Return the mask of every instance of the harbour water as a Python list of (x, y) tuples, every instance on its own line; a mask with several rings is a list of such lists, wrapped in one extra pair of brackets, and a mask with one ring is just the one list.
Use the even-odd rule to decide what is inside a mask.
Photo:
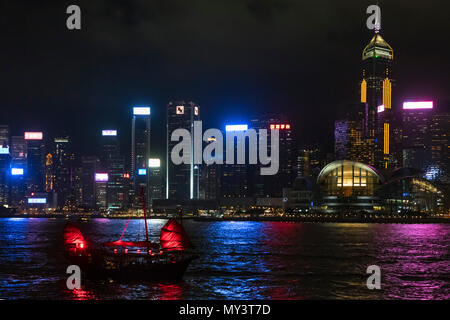
[[(116, 283), (112, 282), (94, 283), (82, 279), (82, 290), (69, 291), (66, 287), (68, 262), (64, 260), (61, 234), (66, 221), (62, 219), (16, 218), (0, 218), (0, 299), (275, 299), (450, 299), (450, 224), (370, 224), (348, 223), (315, 223), (231, 221), (199, 221), (187, 220), (182, 223), (197, 249), (200, 258), (193, 262), (186, 273), (183, 281), (178, 283)], [(118, 240), (127, 220), (93, 219), (82, 224), (84, 230), (95, 242)], [(369, 290), (366, 285), (367, 276), (366, 270), (369, 265), (378, 265), (381, 269), (381, 290)], [(140, 220), (131, 220), (123, 240), (136, 240), (136, 234), (143, 234), (144, 222)], [(160, 229), (166, 220), (148, 220), (152, 239), (157, 241)]]

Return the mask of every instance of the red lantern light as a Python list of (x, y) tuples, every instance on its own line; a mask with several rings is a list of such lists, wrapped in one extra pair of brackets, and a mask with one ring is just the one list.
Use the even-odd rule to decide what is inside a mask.
[(125, 249), (124, 252), (127, 253), (128, 253), (128, 249)]

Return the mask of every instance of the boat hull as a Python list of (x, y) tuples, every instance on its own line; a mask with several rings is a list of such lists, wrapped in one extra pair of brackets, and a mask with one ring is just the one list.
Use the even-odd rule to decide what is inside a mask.
[(82, 275), (89, 279), (105, 280), (110, 279), (120, 282), (127, 281), (181, 281), (185, 272), (192, 261), (198, 257), (194, 256), (185, 257), (175, 260), (149, 258), (151, 257), (115, 256), (96, 254), (80, 255), (67, 257), (70, 262), (79, 266), (81, 270)]

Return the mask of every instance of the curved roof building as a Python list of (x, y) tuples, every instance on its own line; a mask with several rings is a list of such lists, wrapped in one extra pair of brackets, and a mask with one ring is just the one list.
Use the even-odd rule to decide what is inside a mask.
[(326, 165), (322, 170), (317, 178), (317, 182), (321, 189), (322, 209), (326, 212), (334, 212), (345, 213), (355, 211), (361, 211), (372, 212), (377, 201), (375, 194), (375, 190), (379, 188), (385, 181), (384, 177), (373, 167), (359, 162), (344, 160), (339, 160)]

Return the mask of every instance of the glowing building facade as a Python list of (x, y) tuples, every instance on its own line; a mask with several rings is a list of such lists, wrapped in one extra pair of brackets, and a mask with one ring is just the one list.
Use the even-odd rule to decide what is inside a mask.
[[(62, 136), (54, 139), (54, 148), (52, 157), (54, 176), (54, 187), (53, 189), (57, 196), (57, 208), (67, 208), (69, 198), (72, 194), (73, 168), (74, 155), (72, 154), (70, 138), (67, 136)], [(47, 187), (49, 187), (47, 183)]]
[(150, 192), (146, 192), (149, 190), (149, 178), (147, 174), (143, 174), (143, 170), (148, 171), (148, 160), (150, 156), (150, 107), (144, 106), (133, 108), (132, 125), (131, 168), (131, 176), (133, 183), (133, 189), (134, 205), (138, 207), (142, 206), (141, 193), (141, 188), (144, 188), (147, 198), (147, 203), (150, 203)]
[(362, 55), (362, 79), (360, 84), (361, 102), (366, 104), (366, 111), (364, 127), (364, 138), (373, 140), (374, 144), (374, 148), (372, 149), (375, 165), (380, 168), (385, 168), (392, 167), (394, 164), (392, 141), (393, 117), (392, 112), (392, 65), (394, 57), (394, 53), (392, 48), (381, 36), (377, 31), (369, 43), (364, 49)]
[(373, 165), (375, 161), (374, 156), (374, 139), (368, 139), (364, 133), (364, 123), (365, 107), (363, 103), (350, 106), (346, 106), (347, 111), (343, 119), (335, 121), (335, 128), (334, 132), (335, 138), (335, 160), (349, 160), (356, 161)]
[(101, 140), (102, 155), (101, 159), (102, 167), (109, 176), (107, 187), (106, 206), (107, 208), (116, 209), (125, 207), (128, 201), (128, 184), (127, 186), (128, 179), (124, 179), (125, 167), (125, 160), (120, 151), (120, 147), (118, 137), (118, 130), (103, 130)]
[(317, 182), (321, 190), (321, 195), (320, 199), (323, 212), (334, 212), (338, 213), (355, 212), (372, 212), (375, 205), (379, 202), (374, 191), (385, 182), (384, 178), (377, 170), (370, 166), (359, 162), (344, 160), (337, 160), (324, 167), (317, 178)]
[(43, 140), (43, 132), (25, 132), (24, 137), (27, 143), (27, 174), (26, 178), (27, 186), (27, 192), (30, 193), (40, 192), (44, 191), (44, 176), (45, 166), (44, 168), (45, 154), (44, 155), (45, 146)]
[(252, 169), (249, 189), (254, 197), (272, 197), (281, 198), (283, 194), (283, 188), (291, 188), (296, 176), (296, 162), (295, 143), (293, 133), (293, 126), (286, 116), (281, 115), (263, 116), (252, 118), (250, 122), (250, 127), (255, 129), (259, 140), (259, 129), (267, 129), (267, 142), (268, 154), (272, 154), (271, 145), (271, 138), (272, 140), (271, 130), (278, 130), (279, 134), (279, 167), (278, 171), (275, 175), (263, 176), (260, 173), (260, 168), (264, 165), (254, 165)]
[(189, 164), (184, 164), (176, 165), (172, 163), (170, 152), (180, 141), (171, 141), (171, 137), (173, 132), (178, 129), (184, 129), (190, 132), (192, 138), (194, 136), (193, 132), (194, 128), (194, 121), (200, 120), (200, 107), (193, 102), (177, 101), (167, 103), (167, 132), (166, 177), (166, 199), (177, 200), (199, 199), (199, 191), (200, 165), (194, 165), (193, 150), (193, 138), (191, 141), (191, 158)]

